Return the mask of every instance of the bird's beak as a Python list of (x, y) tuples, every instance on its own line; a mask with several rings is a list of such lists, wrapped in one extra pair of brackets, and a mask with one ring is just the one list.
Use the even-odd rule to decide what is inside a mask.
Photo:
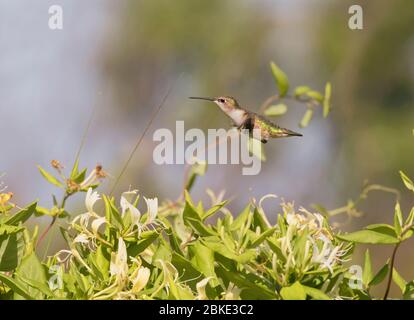
[(213, 101), (213, 103), (216, 99), (215, 98), (203, 97), (188, 97), (191, 99), (195, 99), (202, 100)]

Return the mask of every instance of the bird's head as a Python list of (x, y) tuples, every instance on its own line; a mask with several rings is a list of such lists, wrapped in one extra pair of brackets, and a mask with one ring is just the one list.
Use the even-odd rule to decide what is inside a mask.
[(239, 104), (238, 104), (237, 100), (232, 97), (228, 96), (220, 96), (215, 98), (203, 97), (190, 97), (190, 99), (199, 99), (204, 100), (211, 101), (215, 103), (222, 109), (227, 111), (230, 110), (239, 108)]

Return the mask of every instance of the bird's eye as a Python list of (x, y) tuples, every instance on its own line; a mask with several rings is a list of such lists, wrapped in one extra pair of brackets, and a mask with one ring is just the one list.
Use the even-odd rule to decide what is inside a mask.
[(225, 103), (225, 99), (221, 98), (217, 100), (221, 103)]

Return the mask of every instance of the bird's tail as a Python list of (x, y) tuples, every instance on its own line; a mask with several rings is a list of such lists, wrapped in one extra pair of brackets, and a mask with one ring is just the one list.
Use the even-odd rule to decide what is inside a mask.
[(286, 137), (299, 136), (303, 136), (303, 135), (294, 131), (284, 128), (279, 128), (278, 132), (272, 132), (271, 137), (275, 138), (278, 137)]

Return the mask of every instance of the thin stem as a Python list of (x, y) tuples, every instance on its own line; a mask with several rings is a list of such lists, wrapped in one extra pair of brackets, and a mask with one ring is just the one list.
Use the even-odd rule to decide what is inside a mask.
[(99, 103), (97, 102), (95, 102), (95, 104), (90, 115), (86, 128), (84, 130), (83, 134), (81, 138), (80, 144), (77, 151), (74, 164), (77, 165), (75, 164), (79, 161), (80, 155), (85, 144), (87, 136), (93, 120)]
[(117, 185), (121, 179), (126, 170), (136, 151), (137, 150), (146, 134), (157, 115), (164, 105), (167, 99), (171, 92), (172, 88), (171, 85), (168, 89), (161, 102), (153, 113), (143, 132), (140, 136), (137, 142), (129, 156), (120, 173), (116, 179), (116, 180), (111, 190), (110, 195), (112, 195)]
[(259, 110), (261, 111), (259, 112), (263, 112), (271, 103), (280, 99), (279, 95), (275, 95), (271, 96), (264, 101)]
[(37, 242), (36, 247), (39, 247), (41, 243), (48, 233), (55, 223), (60, 212), (64, 208), (66, 201), (70, 196), (72, 194), (69, 194), (66, 192), (58, 209), (59, 209), (57, 214), (54, 216), (53, 217), (51, 222), (40, 236), (38, 241)]
[(387, 299), (390, 289), (392, 278), (396, 253), (400, 244), (404, 240), (403, 237), (406, 233), (414, 227), (414, 223), (405, 226), (401, 233), (399, 237), (400, 241), (401, 242), (397, 243), (393, 251), (391, 260), (390, 265), (390, 272), (388, 280), (387, 285), (386, 291), (384, 295), (384, 300), (388, 300)]
[(298, 96), (293, 96), (289, 94), (288, 94), (282, 97), (278, 96), (280, 95), (275, 95), (271, 96), (264, 101), (259, 110), (260, 112), (264, 112), (264, 111), (271, 103), (284, 99), (288, 99), (303, 103), (312, 103), (315, 107), (320, 104), (319, 102), (314, 99), (310, 98), (305, 98)]
[(400, 243), (400, 242), (396, 244), (393, 251), (390, 264), (390, 271), (387, 283), (387, 285), (383, 300), (387, 300), (391, 285), (393, 272), (395, 259), (397, 250), (398, 250)]

